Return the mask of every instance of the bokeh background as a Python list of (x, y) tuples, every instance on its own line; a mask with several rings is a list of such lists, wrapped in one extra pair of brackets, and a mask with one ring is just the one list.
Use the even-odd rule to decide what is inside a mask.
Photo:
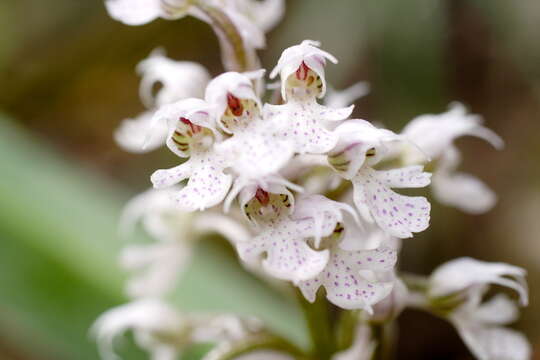
[[(142, 27), (127, 27), (108, 18), (101, 0), (1, 0), (0, 5), (0, 233), (0, 360), (98, 360), (97, 350), (87, 331), (92, 322), (104, 310), (125, 301), (121, 286), (124, 275), (115, 264), (121, 244), (115, 227), (123, 203), (132, 195), (149, 187), (149, 175), (155, 168), (173, 165), (176, 159), (165, 150), (139, 156), (125, 153), (116, 146), (111, 135), (121, 120), (144, 110), (138, 98), (138, 82), (134, 67), (157, 46), (164, 46), (171, 58), (202, 62), (215, 76), (222, 71), (216, 39), (209, 27), (192, 17), (173, 22), (157, 21)], [(366, 79), (371, 85), (371, 94), (357, 102), (355, 116), (383, 123), (397, 132), (417, 114), (443, 112), (451, 101), (459, 100), (484, 117), (488, 125), (506, 140), (506, 149), (499, 152), (477, 139), (458, 140), (464, 155), (463, 169), (481, 177), (499, 194), (500, 200), (491, 213), (471, 217), (456, 210), (434, 205), (431, 230), (405, 242), (402, 268), (426, 274), (442, 262), (465, 254), (485, 260), (510, 262), (528, 269), (532, 300), (516, 327), (526, 333), (536, 350), (540, 351), (540, 306), (538, 302), (540, 270), (540, 162), (540, 2), (536, 0), (375, 0), (289, 0), (284, 21), (268, 35), (268, 49), (260, 54), (266, 68), (271, 68), (284, 48), (307, 38), (322, 41), (323, 47), (340, 59), (340, 65), (328, 67), (328, 81), (338, 89)], [(302, 343), (307, 337), (295, 302), (260, 284), (238, 267), (231, 249), (210, 241), (202, 243), (195, 261), (181, 283), (175, 300), (186, 309), (240, 310), (270, 318), (276, 328)], [(400, 321), (399, 359), (472, 359), (451, 327), (440, 320), (408, 310)], [(138, 351), (127, 350), (129, 360), (146, 358)]]

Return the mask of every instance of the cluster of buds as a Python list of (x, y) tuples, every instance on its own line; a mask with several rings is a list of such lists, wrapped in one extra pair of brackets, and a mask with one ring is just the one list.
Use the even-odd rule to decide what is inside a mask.
[[(112, 17), (131, 25), (139, 25), (159, 17), (172, 20), (189, 14), (220, 28), (217, 35), (229, 41), (228, 23), (241, 38), (244, 60), (234, 50), (234, 40), (221, 47), (233, 51), (224, 62), (232, 71), (244, 61), (243, 72), (229, 71), (212, 78), (199, 64), (172, 61), (156, 51), (138, 67), (142, 76), (141, 97), (150, 110), (134, 120), (125, 120), (115, 134), (120, 146), (134, 152), (146, 152), (165, 146), (180, 158), (178, 167), (156, 170), (151, 177), (153, 188), (131, 200), (124, 213), (122, 227), (127, 233), (138, 221), (157, 242), (150, 245), (130, 245), (122, 252), (121, 263), (134, 273), (126, 289), (133, 302), (103, 314), (93, 327), (107, 356), (113, 336), (132, 328), (137, 342), (158, 360), (175, 359), (187, 344), (204, 341), (220, 343), (207, 359), (218, 359), (235, 342), (267, 331), (257, 320), (236, 318), (230, 315), (182, 314), (163, 301), (188, 263), (195, 240), (205, 233), (218, 233), (231, 242), (243, 264), (262, 278), (289, 281), (311, 303), (321, 298), (354, 315), (353, 339), (347, 349), (335, 349), (333, 359), (368, 359), (379, 344), (369, 325), (393, 321), (406, 306), (421, 308), (450, 320), (478, 359), (528, 359), (530, 347), (522, 335), (499, 326), (514, 319), (518, 310), (510, 299), (502, 296), (483, 302), (488, 284), (499, 284), (517, 290), (523, 306), (528, 301), (523, 269), (503, 264), (487, 264), (464, 258), (441, 267), (430, 277), (411, 283), (396, 270), (401, 241), (429, 228), (431, 205), (425, 197), (399, 194), (392, 189), (432, 187), (434, 197), (442, 203), (473, 213), (485, 212), (495, 204), (495, 194), (473, 176), (456, 172), (461, 157), (453, 141), (463, 135), (477, 136), (500, 148), (503, 141), (459, 104), (453, 104), (448, 112), (438, 115), (422, 115), (412, 120), (399, 134), (364, 120), (350, 118), (354, 100), (367, 92), (364, 84), (357, 84), (341, 94), (335, 91), (325, 99), (328, 86), (325, 75), (326, 62), (338, 63), (334, 56), (320, 48), (319, 42), (307, 40), (284, 50), (269, 78), (280, 78), (270, 103), (266, 103), (265, 69), (258, 69), (253, 50), (264, 46), (264, 32), (273, 26), (283, 13), (283, 1), (223, 0), (107, 0), (106, 5)], [(151, 90), (156, 81), (163, 86), (154, 97)], [(433, 173), (424, 172), (424, 164), (430, 163)]]

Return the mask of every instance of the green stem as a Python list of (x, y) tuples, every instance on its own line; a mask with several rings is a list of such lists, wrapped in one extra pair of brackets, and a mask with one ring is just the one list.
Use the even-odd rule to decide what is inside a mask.
[(342, 310), (338, 320), (336, 339), (336, 347), (337, 351), (347, 350), (353, 343), (355, 337), (356, 329), (359, 320), (358, 315), (359, 315), (358, 311), (354, 310)]
[(312, 346), (312, 357), (318, 360), (329, 360), (336, 350), (335, 337), (332, 331), (330, 316), (327, 299), (319, 293), (314, 303), (309, 303), (299, 291), (297, 291), (299, 300), (302, 306), (310, 335)]
[(210, 24), (214, 30), (220, 41), (220, 45), (222, 50), (222, 55), (224, 66), (227, 71), (231, 71), (244, 72), (249, 70), (253, 70), (249, 60), (248, 51), (245, 46), (243, 39), (236, 27), (225, 13), (216, 7), (206, 5), (204, 2), (197, 2), (195, 6), (209, 18)]
[(224, 346), (220, 347), (219, 346), (206, 355), (202, 360), (231, 360), (243, 355), (259, 350), (271, 350), (288, 354), (299, 360), (307, 360), (309, 359), (304, 352), (294, 345), (281, 337), (274, 335), (265, 333), (263, 334), (257, 334), (232, 344), (224, 344)]
[(394, 343), (394, 333), (396, 330), (393, 322), (386, 322), (384, 323), (375, 323), (371, 324), (372, 337), (376, 342), (376, 346), (374, 351), (372, 355), (372, 360), (386, 360), (391, 359), (392, 355), (392, 351)]

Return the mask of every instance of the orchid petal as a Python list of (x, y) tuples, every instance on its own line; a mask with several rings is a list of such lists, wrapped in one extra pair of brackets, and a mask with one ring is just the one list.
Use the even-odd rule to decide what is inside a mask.
[(127, 25), (142, 25), (152, 21), (161, 16), (162, 10), (159, 1), (155, 0), (106, 0), (105, 5), (110, 16), (116, 20), (120, 21)]
[(430, 295), (436, 297), (443, 296), (464, 290), (475, 285), (496, 284), (507, 287), (514, 290), (519, 294), (521, 304), (525, 306), (528, 302), (528, 290), (524, 278), (527, 272), (522, 268), (503, 263), (492, 263), (481, 261), (466, 257), (462, 257), (448, 262), (438, 267), (433, 273), (430, 278)]
[[(425, 230), (429, 225), (430, 203), (423, 197), (413, 197), (401, 195), (392, 191), (390, 187), (421, 187), (429, 184), (429, 173), (419, 173), (419, 167), (409, 167), (398, 170), (384, 171), (378, 171), (365, 167), (352, 179), (354, 190), (354, 202), (361, 214), (369, 221), (372, 217), (381, 228), (393, 236), (401, 238), (411, 237), (413, 232), (419, 232)], [(368, 210), (370, 217), (366, 217)]]
[[(167, 135), (167, 123), (158, 123), (155, 127), (152, 119), (155, 112), (147, 111), (132, 119), (126, 119), (121, 122), (119, 127), (115, 130), (114, 135), (115, 140), (120, 147), (128, 152), (137, 153), (146, 153), (154, 150), (164, 145)], [(149, 138), (149, 134), (152, 134), (148, 142), (145, 140)]]
[(177, 281), (180, 275), (188, 264), (191, 257), (191, 247), (187, 244), (180, 241), (174, 242), (164, 242), (148, 245), (131, 245), (124, 248), (121, 255), (120, 262), (125, 269), (139, 271), (136, 275), (131, 277), (128, 281), (126, 287), (128, 295), (135, 298), (144, 297), (157, 297), (165, 295), (177, 285)]
[(193, 171), (193, 165), (194, 161), (188, 160), (182, 164), (172, 168), (168, 169), (161, 169), (154, 172), (151, 176), (151, 181), (155, 189), (162, 189), (170, 187), (190, 177)]
[[(143, 102), (147, 107), (160, 106), (172, 103), (185, 98), (189, 98), (193, 97), (198, 98), (202, 97), (204, 93), (204, 89), (210, 80), (210, 76), (207, 70), (201, 65), (195, 62), (179, 61), (175, 61), (166, 57), (163, 49), (158, 48), (151, 52), (149, 57), (140, 62), (137, 67), (137, 71), (142, 77), (140, 88), (140, 95)], [(152, 92), (156, 83), (161, 83), (162, 87), (157, 93), (154, 99)]]
[(274, 123), (277, 129), (277, 135), (282, 138), (287, 139), (293, 143), (297, 153), (303, 154), (307, 153), (316, 154), (321, 154), (330, 151), (336, 144), (338, 139), (337, 135), (326, 129), (324, 126), (322, 117), (326, 114), (320, 115), (315, 112), (319, 111), (318, 104), (314, 103), (305, 104), (292, 102), (285, 105), (273, 105), (265, 104), (264, 110), (265, 118)]
[[(129, 303), (109, 310), (101, 315), (92, 326), (92, 333), (97, 339), (102, 357), (106, 359), (118, 359), (113, 350), (113, 342), (116, 337), (131, 329), (137, 334), (136, 340), (146, 335), (149, 336), (153, 333), (162, 333), (174, 337), (182, 332), (184, 328), (184, 321), (182, 316), (166, 304), (159, 300), (148, 298)], [(147, 345), (147, 349), (152, 353), (156, 346), (163, 346), (160, 344), (150, 344), (147, 342), (139, 345)]]
[(479, 137), (489, 142), (496, 148), (501, 148), (504, 143), (500, 137), (490, 130), (482, 126), (482, 120), (479, 116), (471, 114), (467, 114), (466, 109), (461, 103), (453, 103), (448, 111), (444, 113), (436, 115), (422, 115), (414, 119), (404, 128), (402, 133), (421, 148), (430, 158), (438, 158), (446, 148), (451, 145), (453, 141), (459, 137), (466, 135), (470, 135)]
[(262, 262), (263, 268), (271, 275), (279, 279), (288, 280), (295, 282), (312, 278), (322, 271), (328, 260), (328, 250), (316, 251), (310, 248), (305, 241), (305, 233), (313, 226), (313, 222), (309, 220), (297, 221), (284, 220), (275, 224), (269, 224), (268, 228), (258, 236), (248, 242), (237, 244), (237, 250), (241, 259), (251, 265), (258, 263), (261, 259), (262, 254), (266, 252), (266, 257)]
[(461, 321), (454, 321), (459, 334), (467, 346), (477, 359), (482, 360), (529, 360), (531, 356), (531, 347), (524, 335), (514, 330), (501, 327), (484, 326), (479, 324)]
[(299, 283), (301, 291), (308, 300), (313, 302), (317, 291), (320, 286), (325, 286), (328, 300), (339, 307), (346, 309), (363, 309), (371, 313), (372, 306), (387, 296), (392, 290), (392, 282), (372, 282), (361, 275), (361, 270), (380, 271), (387, 271), (393, 268), (397, 259), (396, 250), (382, 247), (374, 250), (350, 252), (342, 250), (335, 246), (331, 249), (331, 256), (327, 266), (316, 278)]

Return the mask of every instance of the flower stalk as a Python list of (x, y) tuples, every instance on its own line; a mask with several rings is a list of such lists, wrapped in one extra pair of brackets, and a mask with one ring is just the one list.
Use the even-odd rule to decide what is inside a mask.
[(304, 312), (305, 318), (307, 324), (310, 337), (312, 343), (311, 354), (314, 359), (323, 360), (331, 359), (332, 355), (336, 352), (336, 341), (332, 330), (331, 319), (331, 315), (329, 309), (329, 304), (320, 291), (316, 299), (313, 303), (308, 302), (300, 292), (297, 292), (300, 303)]
[(254, 70), (254, 64), (251, 64), (248, 53), (249, 51), (245, 45), (244, 41), (237, 28), (226, 14), (216, 7), (209, 5), (202, 1), (198, 1), (195, 6), (208, 18), (213, 29), (219, 39), (222, 55), (223, 64), (226, 71), (233, 71), (242, 72)]

